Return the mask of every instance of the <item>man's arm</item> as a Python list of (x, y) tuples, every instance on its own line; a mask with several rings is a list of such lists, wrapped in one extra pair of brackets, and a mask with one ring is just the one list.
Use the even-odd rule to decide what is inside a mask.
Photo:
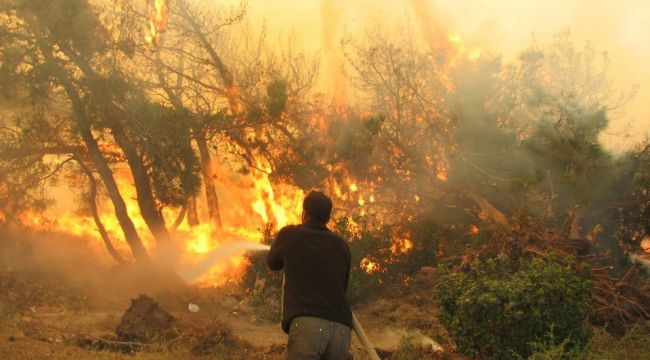
[(284, 267), (283, 258), (283, 252), (282, 250), (286, 241), (286, 232), (284, 228), (278, 232), (275, 240), (272, 245), (267, 255), (267, 263), (270, 269), (274, 271), (280, 270)]

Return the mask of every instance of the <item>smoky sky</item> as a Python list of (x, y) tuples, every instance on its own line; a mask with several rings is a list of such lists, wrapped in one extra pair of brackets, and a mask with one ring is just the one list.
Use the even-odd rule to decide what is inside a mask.
[[(588, 40), (598, 51), (608, 51), (611, 61), (610, 72), (615, 88), (628, 92), (638, 86), (637, 94), (621, 111), (616, 113), (603, 139), (606, 146), (612, 149), (620, 149), (631, 143), (629, 136), (634, 140), (642, 140), (650, 127), (650, 49), (650, 0), (501, 0), (352, 0), (247, 0), (252, 26), (266, 25), (268, 35), (271, 40), (292, 37), (297, 47), (308, 53), (312, 53), (322, 57), (323, 49), (341, 39), (325, 39), (323, 35), (340, 37), (347, 36), (359, 36), (370, 27), (379, 25), (386, 30), (409, 21), (415, 21), (415, 4), (419, 3), (428, 10), (440, 27), (451, 33), (457, 33), (468, 46), (480, 46), (485, 52), (502, 56), (505, 63), (516, 58), (517, 54), (530, 45), (534, 36), (542, 44), (551, 40), (553, 35), (563, 31), (569, 30), (577, 47), (582, 47)], [(229, 0), (213, 4), (238, 4), (239, 0)], [(323, 26), (323, 20), (331, 23)]]

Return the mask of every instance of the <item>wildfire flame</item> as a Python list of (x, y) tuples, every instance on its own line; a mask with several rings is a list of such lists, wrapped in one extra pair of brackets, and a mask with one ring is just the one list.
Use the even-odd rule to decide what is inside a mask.
[[(179, 267), (190, 267), (200, 262), (204, 256), (223, 244), (231, 242), (259, 242), (263, 239), (261, 229), (268, 223), (272, 223), (275, 230), (289, 224), (299, 222), (303, 195), (301, 190), (288, 185), (272, 186), (267, 172), (255, 170), (247, 175), (231, 174), (236, 180), (223, 179), (219, 186), (227, 207), (221, 208), (224, 225), (222, 229), (209, 222), (190, 227), (185, 220), (173, 233), (177, 245), (180, 249)], [(24, 212), (20, 219), (23, 224), (31, 228), (93, 239), (98, 248), (104, 250), (103, 241), (98, 232), (95, 222), (90, 215), (69, 211), (58, 213), (50, 211), (44, 213), (34, 212)], [(140, 235), (144, 245), (152, 254), (156, 252), (156, 244), (140, 214), (132, 179), (126, 170), (117, 170), (114, 175), (121, 193), (126, 203), (128, 213)], [(217, 286), (223, 284), (230, 279), (239, 281), (247, 265), (243, 253), (232, 257), (227, 261), (217, 264), (206, 273), (193, 281), (206, 286)], [(121, 228), (108, 201), (99, 201), (99, 209), (103, 224), (117, 250), (124, 254), (129, 253)], [(177, 215), (179, 209), (166, 209), (163, 213), (167, 223), (171, 224)]]
[(367, 258), (363, 258), (360, 262), (360, 266), (366, 273), (370, 274), (381, 270), (381, 269), (378, 263), (372, 261)]
[(407, 254), (413, 247), (413, 243), (410, 239), (412, 235), (408, 232), (402, 233), (400, 229), (396, 227), (391, 232), (392, 244), (390, 249), (393, 255)]
[(641, 240), (640, 246), (644, 252), (649, 253), (650, 253), (650, 236), (646, 235), (642, 241)]
[(277, 229), (281, 228), (290, 223), (298, 222), (299, 218), (295, 215), (301, 213), (301, 204), (304, 193), (300, 190), (294, 191), (287, 195), (277, 197), (274, 191), (268, 176), (271, 170), (268, 166), (263, 167), (261, 163), (257, 163), (258, 168), (265, 169), (265, 171), (256, 171), (254, 185), (254, 189), (257, 200), (252, 205), (253, 209), (261, 218), (266, 223), (273, 223)]
[(155, 46), (159, 46), (162, 42), (161, 34), (166, 30), (168, 22), (168, 8), (166, 0), (154, 0), (153, 5), (153, 10), (150, 12), (147, 33), (145, 39), (147, 43)]
[(405, 254), (409, 252), (413, 247), (413, 243), (408, 239), (404, 238), (399, 238), (394, 240), (393, 244), (391, 247), (391, 252), (394, 254)]

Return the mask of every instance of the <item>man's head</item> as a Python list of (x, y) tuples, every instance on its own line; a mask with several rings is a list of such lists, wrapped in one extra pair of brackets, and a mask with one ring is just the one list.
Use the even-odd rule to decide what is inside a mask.
[(304, 199), (303, 204), (303, 220), (308, 221), (326, 224), (330, 218), (332, 207), (332, 200), (321, 191), (310, 191)]

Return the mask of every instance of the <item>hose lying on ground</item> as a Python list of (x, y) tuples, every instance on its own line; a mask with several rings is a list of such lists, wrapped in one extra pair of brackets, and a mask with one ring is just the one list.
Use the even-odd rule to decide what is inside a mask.
[(380, 359), (373, 345), (369, 339), (366, 334), (354, 313), (352, 313), (353, 328), (362, 344), (365, 350), (372, 360), (380, 360)]

